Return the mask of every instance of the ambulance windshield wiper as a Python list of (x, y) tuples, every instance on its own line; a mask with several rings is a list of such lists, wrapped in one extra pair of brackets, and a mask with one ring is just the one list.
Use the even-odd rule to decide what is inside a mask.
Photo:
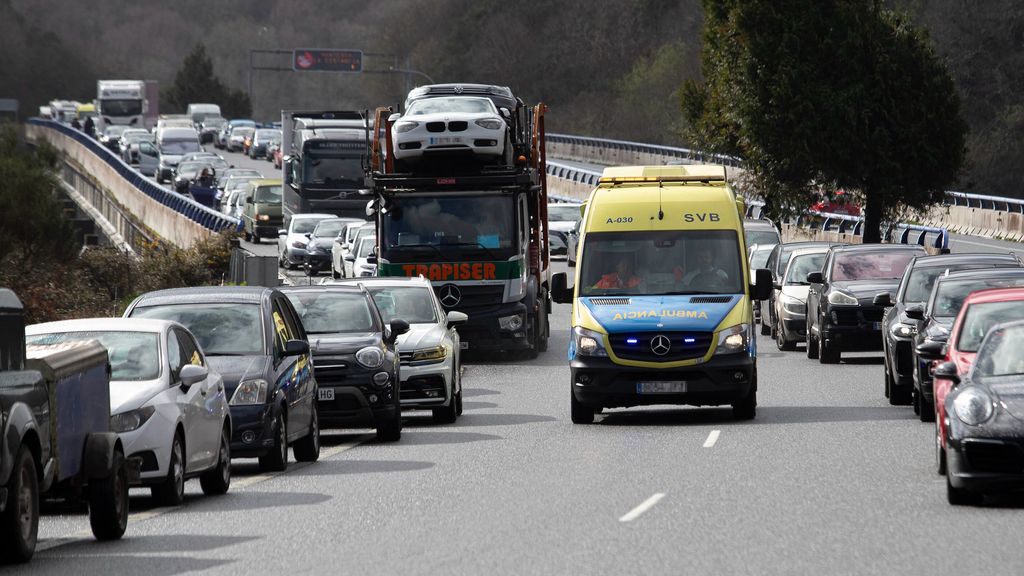
[(672, 291), (668, 292), (653, 294), (649, 296), (679, 295), (721, 295), (721, 292), (699, 291)]

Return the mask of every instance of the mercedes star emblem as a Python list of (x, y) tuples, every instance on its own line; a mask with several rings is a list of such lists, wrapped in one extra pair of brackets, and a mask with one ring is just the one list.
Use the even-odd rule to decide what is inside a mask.
[(440, 301), (445, 307), (450, 308), (458, 305), (461, 300), (462, 295), (460, 290), (455, 284), (448, 284), (440, 288)]
[(655, 355), (662, 356), (666, 355), (671, 350), (671, 342), (669, 338), (663, 335), (659, 335), (652, 338), (650, 346), (652, 351)]

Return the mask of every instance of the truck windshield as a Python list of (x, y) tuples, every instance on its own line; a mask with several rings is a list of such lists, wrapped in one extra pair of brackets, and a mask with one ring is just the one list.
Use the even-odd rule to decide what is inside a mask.
[(103, 115), (116, 117), (125, 116), (134, 116), (142, 114), (142, 100), (134, 99), (108, 99), (100, 101), (100, 110)]
[(514, 207), (511, 195), (464, 196), (397, 198), (383, 219), (384, 231), (384, 251), (422, 253), (429, 259), (436, 260), (439, 254), (445, 257), (479, 256), (485, 259), (505, 259), (512, 255), (516, 239), (513, 217)]
[(741, 266), (742, 260), (737, 233), (731, 230), (700, 230), (696, 231), (660, 231), (590, 232), (585, 237), (581, 267), (580, 294), (586, 296), (607, 295), (737, 294), (744, 292), (744, 278)]
[(361, 188), (363, 184), (363, 168), (361, 156), (343, 156), (333, 152), (310, 150), (305, 153), (303, 161), (303, 183), (335, 188)]

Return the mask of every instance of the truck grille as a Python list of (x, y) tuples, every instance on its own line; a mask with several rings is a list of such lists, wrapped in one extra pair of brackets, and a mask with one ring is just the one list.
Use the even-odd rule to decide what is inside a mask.
[(504, 285), (456, 285), (461, 295), (460, 301), (456, 304), (449, 306), (445, 299), (446, 293), (444, 289), (447, 284), (434, 284), (435, 291), (446, 309), (464, 311), (474, 308), (489, 306), (501, 303), (504, 293)]
[[(647, 332), (643, 333), (625, 333), (608, 335), (612, 349), (617, 357), (629, 360), (656, 362), (669, 362), (699, 358), (705, 355), (712, 343), (714, 334), (709, 332)], [(662, 355), (656, 354), (652, 348), (652, 341), (661, 335), (668, 339), (670, 346), (668, 352)]]

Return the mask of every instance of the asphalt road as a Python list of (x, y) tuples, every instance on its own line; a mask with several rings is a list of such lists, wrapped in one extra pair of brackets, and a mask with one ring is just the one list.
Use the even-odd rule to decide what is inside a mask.
[(568, 306), (554, 305), (551, 349), (535, 360), (478, 359), (465, 368), (465, 414), (455, 425), (435, 426), (427, 414), (411, 413), (399, 444), (379, 444), (368, 431), (329, 433), (320, 463), (291, 466), (285, 474), (259, 474), (253, 461), (235, 461), (232, 491), (221, 497), (203, 497), (196, 481), (189, 482), (187, 503), (178, 508), (152, 508), (146, 491), (133, 491), (131, 522), (125, 540), (109, 544), (92, 541), (85, 515), (52, 512), (42, 521), (40, 550), (30, 566), (4, 569), (4, 574), (179, 574), (197, 570), (214, 574), (654, 574), (1024, 574), (1024, 498), (1004, 496), (977, 508), (953, 508), (946, 503), (944, 481), (933, 471), (932, 426), (919, 423), (907, 407), (891, 407), (883, 397), (881, 353), (846, 354), (842, 365), (825, 367), (807, 359), (802, 351), (782, 353), (766, 337), (759, 337), (759, 410), (755, 421), (735, 423), (728, 409), (658, 408), (607, 411), (593, 426), (572, 425), (569, 419)]

